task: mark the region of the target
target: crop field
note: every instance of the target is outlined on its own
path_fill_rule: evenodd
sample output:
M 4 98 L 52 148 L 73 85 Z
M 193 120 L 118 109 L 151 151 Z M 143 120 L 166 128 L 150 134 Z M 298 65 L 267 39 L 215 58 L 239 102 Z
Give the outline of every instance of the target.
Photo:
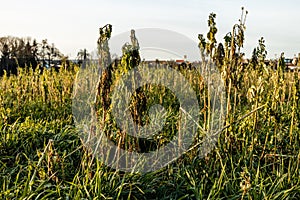
M 278 61 L 269 65 L 265 63 L 266 51 L 263 38 L 259 39 L 259 44 L 248 63 L 243 63 L 241 51 L 244 40 L 244 23 L 241 19 L 232 35 L 226 35 L 224 45 L 219 45 L 215 38 L 216 31 L 215 15 L 211 14 L 208 21 L 209 31 L 206 37 L 199 35 L 199 56 L 208 56 L 215 63 L 223 77 L 226 96 L 223 101 L 227 102 L 225 119 L 213 150 L 202 156 L 196 148 L 191 149 L 169 164 L 157 170 L 144 173 L 125 172 L 108 166 L 100 159 L 93 156 L 91 149 L 85 146 L 79 130 L 75 125 L 72 107 L 75 92 L 81 88 L 73 88 L 80 69 L 78 65 L 72 63 L 72 70 L 61 67 L 59 71 L 19 68 L 17 75 L 3 75 L 0 79 L 0 199 L 173 199 L 300 199 L 300 73 L 296 70 L 292 72 L 285 70 L 284 62 Z M 136 51 L 123 52 L 122 60 L 111 69 L 111 77 L 100 81 L 98 96 L 95 107 L 100 125 L 105 127 L 106 135 L 119 147 L 129 151 L 148 152 L 167 144 L 181 129 L 176 124 L 178 117 L 178 103 L 172 92 L 159 85 L 146 85 L 133 95 L 129 108 L 136 123 L 147 124 L 149 107 L 154 104 L 161 104 L 167 111 L 166 127 L 159 137 L 152 137 L 152 142 L 148 143 L 124 136 L 115 124 L 111 108 L 112 88 L 116 88 L 120 78 L 138 63 L 140 68 L 148 65 L 136 59 L 138 55 Z M 175 63 L 169 66 L 186 78 L 197 95 L 200 108 L 200 120 L 196 123 L 204 129 L 208 129 L 210 125 L 210 95 L 201 73 L 194 68 L 180 67 Z M 201 130 L 198 130 L 194 144 L 201 142 Z M 85 68 L 92 67 L 93 64 L 86 64 Z M 175 87 L 186 87 L 180 84 Z M 109 82 L 108 89 L 104 86 Z

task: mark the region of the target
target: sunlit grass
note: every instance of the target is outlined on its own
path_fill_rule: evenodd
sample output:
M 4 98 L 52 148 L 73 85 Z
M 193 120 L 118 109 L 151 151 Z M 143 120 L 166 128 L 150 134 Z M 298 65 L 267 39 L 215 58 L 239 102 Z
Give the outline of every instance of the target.
M 231 108 L 226 123 L 231 125 L 222 132 L 214 150 L 202 159 L 196 149 L 184 155 L 175 162 L 157 171 L 144 174 L 137 174 L 125 173 L 107 167 L 96 158 L 92 156 L 90 151 L 83 146 L 73 122 L 71 105 L 72 101 L 72 89 L 77 70 L 73 71 L 62 71 L 58 73 L 45 70 L 41 75 L 39 71 L 27 73 L 21 70 L 19 76 L 1 77 L 0 83 L 0 199 L 7 199 L 296 199 L 300 198 L 299 166 L 300 162 L 299 145 L 299 127 L 300 109 L 299 104 L 300 90 L 299 73 L 285 73 L 284 79 L 275 71 L 268 69 L 262 72 L 251 70 L 246 70 L 241 83 L 242 87 L 229 95 Z M 195 78 L 190 78 L 199 89 L 199 94 L 203 99 L 204 86 Z M 194 73 L 183 71 L 187 77 L 194 77 Z M 250 116 L 242 117 L 251 112 Z M 254 112 L 255 108 L 261 108 Z

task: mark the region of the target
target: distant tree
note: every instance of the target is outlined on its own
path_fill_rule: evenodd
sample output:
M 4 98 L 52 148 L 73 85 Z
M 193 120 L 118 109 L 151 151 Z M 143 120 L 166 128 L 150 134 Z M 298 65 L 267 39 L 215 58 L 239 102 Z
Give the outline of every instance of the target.
M 0 75 L 3 75 L 5 69 L 8 75 L 10 74 L 17 74 L 17 68 L 20 67 L 25 68 L 25 67 L 34 69 L 35 70 L 39 62 L 43 61 L 43 67 L 45 64 L 46 59 L 48 59 L 49 65 L 51 60 L 60 60 L 63 56 L 57 48 L 52 43 L 52 47 L 48 44 L 46 39 L 42 41 L 39 45 L 35 39 L 31 44 L 31 38 L 25 38 L 27 39 L 21 38 L 8 36 L 6 37 L 0 37 L 0 53 L 1 57 L 0 68 Z
M 31 53 L 30 60 L 31 66 L 33 69 L 34 71 L 38 65 L 38 44 L 35 39 L 34 39 L 30 49 Z
M 8 71 L 8 66 L 9 54 L 10 54 L 8 45 L 5 42 L 4 44 L 1 52 L 2 54 L 2 56 L 0 62 L 0 75 L 2 76 L 4 72 L 5 71 L 3 70 Z
M 80 49 L 78 53 L 77 54 L 76 60 L 77 59 L 79 64 L 81 65 L 85 60 L 86 62 L 86 60 L 90 55 L 87 51 L 86 49 Z

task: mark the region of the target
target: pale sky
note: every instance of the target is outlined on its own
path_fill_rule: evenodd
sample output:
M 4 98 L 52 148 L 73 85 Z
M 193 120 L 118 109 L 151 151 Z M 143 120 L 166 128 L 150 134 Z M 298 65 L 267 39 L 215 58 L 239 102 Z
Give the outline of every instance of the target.
M 0 37 L 9 35 L 12 36 L 36 38 L 40 43 L 42 39 L 48 39 L 49 44 L 54 43 L 57 48 L 63 53 L 71 58 L 76 57 L 78 51 L 85 48 L 89 51 L 96 49 L 99 27 L 109 23 L 113 25 L 113 36 L 120 34 L 131 29 L 150 28 L 161 28 L 171 30 L 185 35 L 197 42 L 197 37 L 200 32 L 206 35 L 208 31 L 207 22 L 209 13 L 213 12 L 217 14 L 216 20 L 218 31 L 217 36 L 218 42 L 223 41 L 223 38 L 227 32 L 231 31 L 233 25 L 238 22 L 241 14 L 241 7 L 244 6 L 249 12 L 246 23 L 245 46 L 243 50 L 249 58 L 254 47 L 256 47 L 261 36 L 265 37 L 268 53 L 268 57 L 274 58 L 275 54 L 280 55 L 281 52 L 285 52 L 286 57 L 292 57 L 296 54 L 300 53 L 300 6 L 299 1 L 292 0 L 184 0 L 100 0 L 0 0 Z

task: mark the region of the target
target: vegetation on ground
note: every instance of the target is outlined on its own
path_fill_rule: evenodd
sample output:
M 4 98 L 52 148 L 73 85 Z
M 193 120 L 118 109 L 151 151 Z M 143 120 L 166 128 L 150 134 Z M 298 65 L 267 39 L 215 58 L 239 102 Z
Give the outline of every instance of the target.
M 61 68 L 59 72 L 52 70 L 26 70 L 19 68 L 17 76 L 4 74 L 0 81 L 0 199 L 7 199 L 300 199 L 300 193 L 300 153 L 299 148 L 300 106 L 300 78 L 298 72 L 286 72 L 282 62 L 278 62 L 277 71 L 265 65 L 266 50 L 263 39 L 259 40 L 259 44 L 253 53 L 252 59 L 246 64 L 242 62 L 242 50 L 244 38 L 246 12 L 241 20 L 225 38 L 225 42 L 217 44 L 215 37 L 217 30 L 215 21 L 216 15 L 211 13 L 208 20 L 209 30 L 207 38 L 199 34 L 200 55 L 209 55 L 217 64 L 226 84 L 227 100 L 227 115 L 223 130 L 213 151 L 201 159 L 197 151 L 190 151 L 171 164 L 157 171 L 144 174 L 134 173 L 124 173 L 108 167 L 92 156 L 90 151 L 83 144 L 74 123 L 72 113 L 72 100 L 73 84 L 79 68 L 74 66 L 72 71 Z M 195 75 L 194 70 L 177 69 L 190 79 L 199 95 L 203 116 L 202 126 L 207 126 L 208 110 L 208 96 L 200 77 Z M 126 71 L 125 58 L 118 69 L 112 74 L 111 81 L 116 81 L 120 75 Z M 162 89 L 155 87 L 150 93 Z M 172 95 L 168 95 L 169 101 L 173 100 Z

